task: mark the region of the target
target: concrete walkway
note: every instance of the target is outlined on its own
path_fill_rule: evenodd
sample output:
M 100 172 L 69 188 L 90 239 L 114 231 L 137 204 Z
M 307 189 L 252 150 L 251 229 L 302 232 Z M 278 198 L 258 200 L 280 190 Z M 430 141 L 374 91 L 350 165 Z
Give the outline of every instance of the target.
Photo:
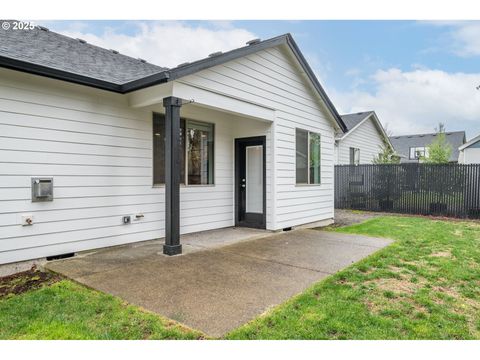
M 314 283 L 389 244 L 391 240 L 314 230 L 308 229 L 275 234 L 254 230 L 252 234 L 237 235 L 237 242 L 225 245 L 219 234 L 212 233 L 212 239 L 217 238 L 216 245 L 204 245 L 205 240 L 186 246 L 187 250 L 184 255 L 169 257 L 158 254 L 161 248 L 159 243 L 151 242 L 139 246 L 115 247 L 68 259 L 48 263 L 47 268 L 60 273 L 88 286 L 121 297 L 127 301 L 200 330 L 211 336 L 220 336 L 247 322 L 274 306 L 301 292 Z M 223 230 L 224 239 L 229 239 L 227 231 Z

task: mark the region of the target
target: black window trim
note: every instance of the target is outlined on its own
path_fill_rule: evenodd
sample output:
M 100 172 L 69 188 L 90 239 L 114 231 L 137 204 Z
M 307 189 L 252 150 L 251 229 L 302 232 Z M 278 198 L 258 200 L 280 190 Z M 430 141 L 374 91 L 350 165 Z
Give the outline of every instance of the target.
M 215 123 L 206 121 L 189 118 L 181 117 L 185 124 L 184 135 L 185 138 L 184 143 L 184 178 L 180 185 L 182 187 L 214 187 L 216 184 L 216 177 L 215 179 L 216 171 L 215 151 L 216 135 L 216 128 Z M 210 184 L 188 184 L 188 162 L 187 155 L 188 157 L 187 144 L 187 136 L 186 134 L 188 126 L 188 121 L 193 121 L 202 123 L 212 125 L 212 130 L 213 144 L 212 148 L 213 168 L 213 182 Z M 165 182 L 161 183 L 155 183 L 154 176 L 154 170 L 155 162 L 153 141 L 154 143 L 154 135 L 153 131 L 154 127 L 154 119 L 155 113 L 164 116 L 166 114 L 159 112 L 152 112 L 152 125 L 151 129 L 152 137 L 152 188 L 161 188 L 165 187 Z
M 295 186 L 318 186 L 322 184 L 322 172 L 321 168 L 322 158 L 322 149 L 321 142 L 322 134 L 319 132 L 307 130 L 302 128 L 296 127 L 295 130 L 295 169 L 294 167 L 295 173 Z M 298 183 L 296 177 L 297 166 L 296 153 L 297 148 L 296 135 L 297 129 L 302 131 L 307 132 L 307 183 Z M 310 134 L 312 133 L 317 134 L 320 139 L 320 159 L 319 163 L 320 171 L 320 183 L 310 183 L 310 144 L 311 146 L 310 139 Z

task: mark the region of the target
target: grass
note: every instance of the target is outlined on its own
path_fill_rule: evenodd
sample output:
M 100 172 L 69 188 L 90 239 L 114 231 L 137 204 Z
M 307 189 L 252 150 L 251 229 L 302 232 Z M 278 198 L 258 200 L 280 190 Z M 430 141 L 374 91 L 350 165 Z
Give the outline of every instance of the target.
M 443 221 L 414 217 L 379 217 L 357 225 L 335 229 L 341 232 L 391 238 L 397 241 L 390 246 L 315 285 L 302 294 L 227 335 L 228 339 L 480 339 L 480 224 L 472 222 Z
M 120 299 L 87 288 L 67 280 L 62 280 L 53 284 L 18 295 L 9 296 L 0 300 L 0 339 L 194 339 L 203 338 L 201 333 L 181 326 L 175 322 L 160 317 L 133 306 L 125 304 Z
M 361 234 L 396 239 L 395 243 L 346 269 L 318 283 L 306 291 L 227 335 L 226 339 L 480 339 L 480 222 L 443 221 L 417 217 L 388 217 L 375 218 L 360 224 L 342 228 L 332 228 L 332 231 Z M 115 297 L 92 290 L 67 280 L 46 278 L 42 287 L 34 273 L 0 287 L 6 295 L 0 296 L 0 339 L 193 339 L 204 338 L 201 333 L 128 304 Z

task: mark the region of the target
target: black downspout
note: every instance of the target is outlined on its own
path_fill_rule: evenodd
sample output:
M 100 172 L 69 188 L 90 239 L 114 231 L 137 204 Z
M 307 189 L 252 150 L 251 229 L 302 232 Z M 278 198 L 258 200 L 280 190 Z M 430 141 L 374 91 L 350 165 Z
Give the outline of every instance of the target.
M 182 246 L 180 243 L 180 183 L 180 155 L 182 151 L 180 139 L 180 108 L 182 105 L 182 99 L 175 97 L 168 97 L 163 99 L 163 104 L 165 108 L 165 132 L 166 136 L 165 147 L 165 242 L 163 249 L 163 253 L 167 255 L 176 255 L 182 253 Z

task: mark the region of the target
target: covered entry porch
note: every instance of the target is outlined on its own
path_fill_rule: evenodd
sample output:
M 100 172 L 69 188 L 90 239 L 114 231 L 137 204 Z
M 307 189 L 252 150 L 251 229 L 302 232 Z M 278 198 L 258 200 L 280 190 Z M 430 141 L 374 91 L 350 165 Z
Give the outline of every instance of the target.
M 235 226 L 250 227 L 264 229 L 273 229 L 273 209 L 270 203 L 272 195 L 270 176 L 274 151 L 272 142 L 274 114 L 272 109 L 194 87 L 180 81 L 160 85 L 134 93 L 129 98 L 130 106 L 143 109 L 152 113 L 153 162 L 152 169 L 153 187 L 160 193 L 164 193 L 165 203 L 160 205 L 164 210 L 164 232 L 158 235 L 166 237 L 162 252 L 167 255 L 182 254 L 181 234 Z

